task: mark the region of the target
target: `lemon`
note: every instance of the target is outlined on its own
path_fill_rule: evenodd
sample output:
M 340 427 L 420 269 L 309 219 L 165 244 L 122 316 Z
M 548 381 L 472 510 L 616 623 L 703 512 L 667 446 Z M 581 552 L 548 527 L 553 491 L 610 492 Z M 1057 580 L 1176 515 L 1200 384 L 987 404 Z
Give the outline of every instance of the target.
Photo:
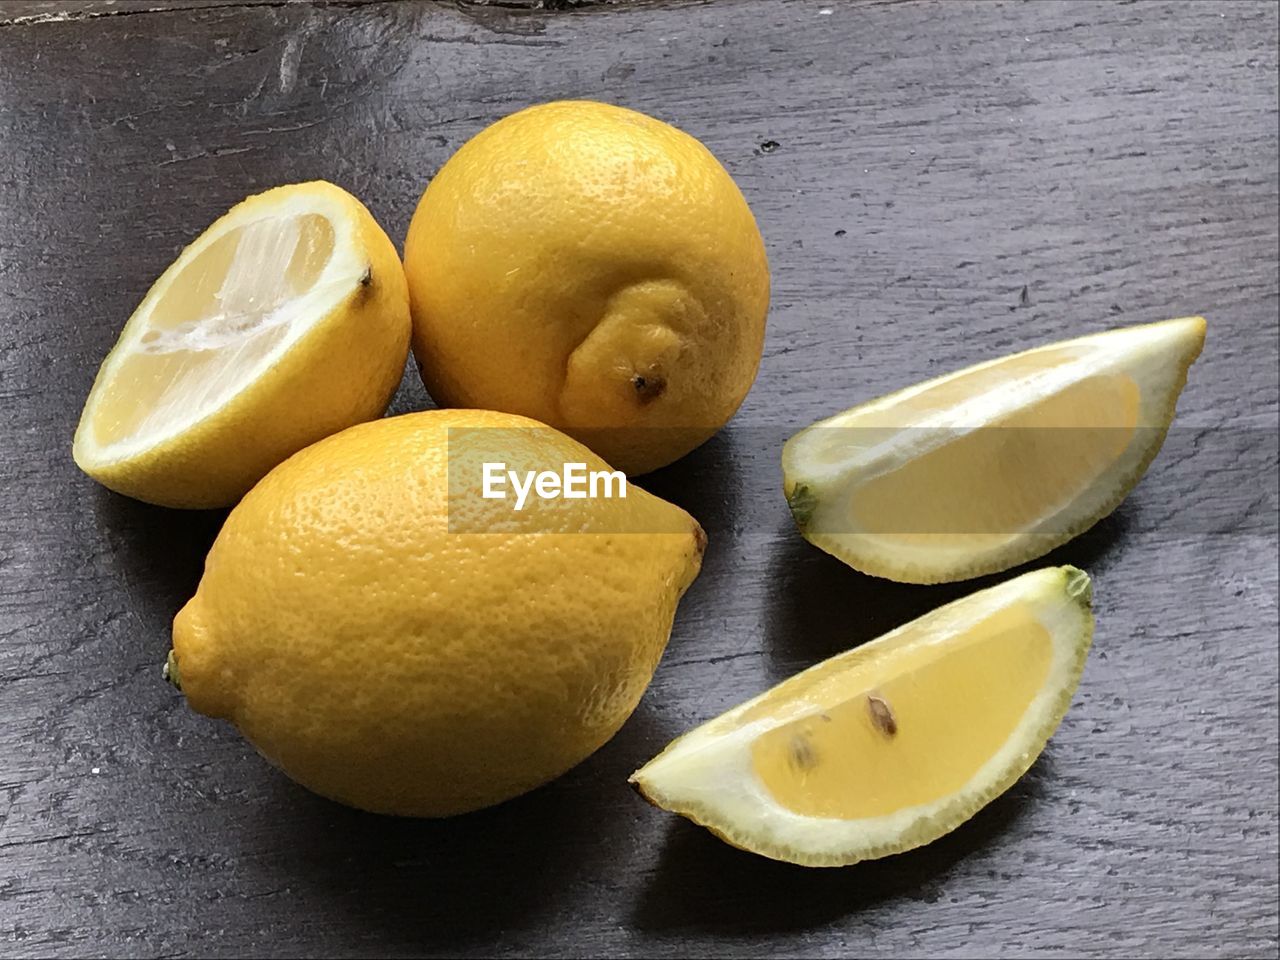
M 512 499 L 484 498 L 481 465 L 498 461 L 513 471 L 557 471 L 568 462 L 607 472 L 600 458 L 564 435 L 525 418 L 482 411 L 427 411 L 356 426 L 305 449 L 271 472 L 233 509 L 209 554 L 198 592 L 175 618 L 170 669 L 195 710 L 232 721 L 262 754 L 307 788 L 346 804 L 377 812 L 438 817 L 485 807 L 532 789 L 578 763 L 609 739 L 637 705 L 667 642 L 678 600 L 697 575 L 706 538 L 687 513 L 630 485 L 623 497 L 532 499 L 518 511 Z
M 975 366 L 862 404 L 801 431 L 786 443 L 782 457 L 785 494 L 799 528 L 808 541 L 864 572 L 901 581 L 927 583 L 958 580 L 1003 570 L 1041 556 L 1083 531 L 1115 509 L 1143 475 L 1163 443 L 1189 369 L 1203 347 L 1205 320 L 1194 317 L 1121 329 L 1061 342 Z
M 382 413 L 400 380 L 408 352 L 409 320 L 405 279 L 393 245 L 359 201 L 331 183 L 315 182 L 278 187 L 244 200 L 215 222 L 161 275 L 131 317 L 100 370 L 84 408 L 73 444 L 74 459 L 84 472 L 114 490 L 152 503 L 177 507 L 214 507 L 232 504 L 272 467 L 311 442 Z
M 431 181 L 417 207 L 404 246 L 413 317 L 413 348 L 426 388 L 440 405 L 496 409 L 529 416 L 565 430 L 627 473 L 644 473 L 672 462 L 714 434 L 737 410 L 754 380 L 762 349 L 770 280 L 763 241 L 746 201 L 717 159 L 695 138 L 644 114 L 600 103 L 569 101 L 531 107 L 498 121 L 464 144 Z
M 811 866 L 836 866 L 889 855 L 931 842 L 955 828 L 1008 788 L 1031 766 L 1064 716 L 1082 672 L 1093 630 L 1090 581 L 1081 570 L 1064 566 L 1033 572 L 951 603 L 884 636 L 817 665 L 677 739 L 630 779 L 648 800 L 709 828 L 731 844 L 773 858 Z

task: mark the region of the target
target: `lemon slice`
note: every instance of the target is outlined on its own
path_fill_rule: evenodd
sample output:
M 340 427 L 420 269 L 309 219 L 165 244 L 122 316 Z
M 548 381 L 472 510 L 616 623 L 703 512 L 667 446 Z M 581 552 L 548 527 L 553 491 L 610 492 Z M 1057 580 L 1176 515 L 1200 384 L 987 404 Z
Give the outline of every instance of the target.
M 1203 348 L 1205 320 L 1194 317 L 1117 330 L 1058 343 L 986 363 L 873 400 L 806 428 L 786 442 L 782 458 L 785 494 L 800 531 L 810 542 L 864 572 L 900 581 L 928 583 L 958 580 L 1004 570 L 1040 556 L 1077 535 L 1114 510 L 1142 476 L 1162 445 L 1189 368 Z
M 159 278 L 124 327 L 118 341 L 102 365 L 82 414 L 73 445 L 74 460 L 88 474 L 118 492 L 167 506 L 210 507 L 231 504 L 277 463 L 315 440 L 382 413 L 402 375 L 409 342 L 407 287 L 395 248 L 359 200 L 330 183 L 314 182 L 279 187 L 244 200 L 208 228 Z
M 1090 579 L 1077 568 L 1041 569 L 949 604 L 882 637 L 819 664 L 675 740 L 660 754 L 630 779 L 653 804 L 688 817 L 734 845 L 776 859 L 812 866 L 837 866 L 896 853 L 930 842 L 954 829 L 1014 783 L 1031 766 L 1062 719 L 1081 675 L 1093 632 Z

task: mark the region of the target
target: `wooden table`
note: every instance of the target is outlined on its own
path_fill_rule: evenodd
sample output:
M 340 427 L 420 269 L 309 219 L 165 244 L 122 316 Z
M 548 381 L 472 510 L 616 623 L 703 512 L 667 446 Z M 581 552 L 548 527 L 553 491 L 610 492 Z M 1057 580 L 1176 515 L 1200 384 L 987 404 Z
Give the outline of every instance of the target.
M 56 1 L 0 5 L 0 951 L 5 956 L 353 955 L 776 956 L 909 955 L 1276 956 L 1277 944 L 1277 6 L 1264 3 L 849 3 L 838 0 L 592 5 L 540 12 L 512 3 L 175 4 Z M 766 234 L 775 282 L 769 336 L 759 379 L 742 412 L 718 438 L 647 484 L 698 515 L 712 537 L 704 572 L 683 605 L 664 661 L 636 716 L 603 751 L 551 786 L 495 810 L 444 822 L 397 821 L 353 812 L 311 796 L 268 767 L 231 729 L 193 714 L 160 676 L 172 614 L 192 592 L 221 515 L 158 510 L 106 492 L 73 468 L 69 440 L 96 368 L 137 300 L 183 245 L 241 196 L 277 183 L 324 177 L 355 191 L 399 239 L 425 182 L 467 137 L 523 104 L 568 96 L 616 100 L 697 134 L 737 177 Z M 911 854 L 837 871 L 806 871 L 743 854 L 635 798 L 624 777 L 679 732 L 798 670 L 980 586 L 908 587 L 863 577 L 803 543 L 779 494 L 779 443 L 798 427 L 854 402 L 996 354 L 1091 330 L 1197 312 L 1209 316 L 1208 347 L 1193 372 L 1165 451 L 1121 510 L 1050 559 L 1085 566 L 1095 577 L 1099 634 L 1076 703 L 1044 756 L 1015 788 L 950 837 Z M 394 411 L 429 405 L 415 376 L 406 377 Z

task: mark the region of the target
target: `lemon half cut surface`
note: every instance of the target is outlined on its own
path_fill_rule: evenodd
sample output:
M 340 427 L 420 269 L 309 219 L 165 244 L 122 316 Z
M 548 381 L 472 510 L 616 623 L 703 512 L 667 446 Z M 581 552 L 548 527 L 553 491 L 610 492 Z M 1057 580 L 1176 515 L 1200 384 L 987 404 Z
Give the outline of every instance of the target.
M 406 283 L 394 246 L 359 200 L 331 183 L 313 182 L 278 187 L 242 201 L 199 236 L 157 280 L 126 325 L 100 370 L 82 414 L 73 445 L 74 460 L 88 474 L 116 491 L 169 507 L 213 507 L 231 504 L 273 467 L 304 446 L 351 425 L 380 416 L 399 382 L 407 356 L 410 327 Z
M 1008 788 L 1031 766 L 1064 716 L 1082 673 L 1093 630 L 1090 578 L 1075 567 L 1038 570 L 951 603 L 873 641 L 818 664 L 681 737 L 630 779 L 653 804 L 687 817 L 734 845 L 771 858 L 811 866 L 838 866 L 897 853 L 931 842 L 955 828 Z
M 1205 320 L 1193 317 L 1120 329 L 1057 343 L 969 368 L 862 404 L 801 431 L 786 443 L 783 453 L 784 490 L 794 518 L 807 540 L 863 572 L 901 581 L 927 583 L 959 580 L 1004 570 L 1041 556 L 1080 533 L 1114 510 L 1140 479 L 1163 444 L 1190 366 L 1203 348 Z

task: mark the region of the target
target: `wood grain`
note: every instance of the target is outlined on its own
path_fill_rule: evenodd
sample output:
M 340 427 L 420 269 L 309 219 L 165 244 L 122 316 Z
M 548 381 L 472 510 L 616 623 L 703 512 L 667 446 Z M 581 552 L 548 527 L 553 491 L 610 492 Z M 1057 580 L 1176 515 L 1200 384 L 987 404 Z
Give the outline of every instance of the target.
M 1277 445 L 1278 383 L 1277 6 L 1266 3 L 874 3 L 733 1 L 539 11 L 455 4 L 224 5 L 55 21 L 0 14 L 0 725 L 0 954 L 7 956 L 459 955 L 664 956 L 1022 955 L 1275 956 L 1277 952 Z M 711 548 L 650 692 L 620 736 L 555 784 L 498 809 L 447 822 L 401 822 L 354 813 L 308 795 L 266 766 L 231 729 L 192 714 L 160 677 L 171 616 L 192 591 L 221 515 L 167 512 L 108 494 L 75 471 L 69 438 L 96 368 L 134 304 L 182 245 L 245 193 L 281 182 L 324 176 L 354 190 L 398 239 L 427 180 L 467 137 L 520 105 L 559 97 L 597 97 L 645 110 L 700 136 L 741 183 L 768 240 L 775 290 L 761 378 L 738 417 L 717 439 L 646 484 L 690 509 L 711 532 Z M 796 537 L 779 494 L 778 445 L 794 429 L 852 403 L 995 354 L 1086 331 L 1200 311 L 1211 326 L 1165 451 L 1121 510 L 1051 558 L 1084 566 L 1095 577 L 1099 632 L 1078 700 L 1044 756 L 1021 782 L 964 828 L 922 851 L 845 870 L 808 872 L 750 857 L 636 800 L 624 777 L 675 735 L 786 675 L 979 586 L 905 587 L 859 576 Z M 429 403 L 409 376 L 394 409 Z

